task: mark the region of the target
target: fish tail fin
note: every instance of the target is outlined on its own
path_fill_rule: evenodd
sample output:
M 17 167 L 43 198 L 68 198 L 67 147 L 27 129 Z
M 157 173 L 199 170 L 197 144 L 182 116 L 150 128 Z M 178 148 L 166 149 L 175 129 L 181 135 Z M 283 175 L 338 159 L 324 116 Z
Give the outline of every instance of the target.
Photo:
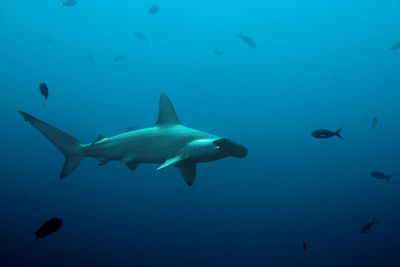
M 376 221 L 376 216 L 374 216 L 372 223 L 373 224 L 378 224 L 380 223 Z
M 65 4 L 64 0 L 61 0 L 61 8 L 64 8 Z
M 388 183 L 390 183 L 390 179 L 388 179 L 392 176 L 391 175 L 387 175 L 385 178 Z
M 46 104 L 46 100 L 47 100 L 46 98 L 43 102 L 43 106 L 44 108 Z
M 342 139 L 344 138 L 341 136 L 341 131 L 343 127 L 340 127 L 335 133 L 335 135 Z
M 238 35 L 237 33 L 237 37 L 243 37 L 243 35 L 241 31 Z
M 73 137 L 50 125 L 32 116 L 25 112 L 19 110 L 18 112 L 21 114 L 25 121 L 27 121 L 35 128 L 51 141 L 64 155 L 66 158 L 63 168 L 60 175 L 60 178 L 63 178 L 67 176 L 78 166 L 80 162 L 85 156 L 81 144 L 78 140 Z

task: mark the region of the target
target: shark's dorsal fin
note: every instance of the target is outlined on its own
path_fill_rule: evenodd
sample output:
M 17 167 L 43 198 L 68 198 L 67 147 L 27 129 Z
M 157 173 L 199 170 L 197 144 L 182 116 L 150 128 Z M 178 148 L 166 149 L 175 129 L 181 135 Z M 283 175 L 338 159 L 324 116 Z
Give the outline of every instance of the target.
M 159 114 L 157 122 L 156 121 L 156 126 L 168 126 L 181 124 L 176 114 L 173 106 L 170 100 L 167 95 L 163 93 L 160 97 L 159 108 Z

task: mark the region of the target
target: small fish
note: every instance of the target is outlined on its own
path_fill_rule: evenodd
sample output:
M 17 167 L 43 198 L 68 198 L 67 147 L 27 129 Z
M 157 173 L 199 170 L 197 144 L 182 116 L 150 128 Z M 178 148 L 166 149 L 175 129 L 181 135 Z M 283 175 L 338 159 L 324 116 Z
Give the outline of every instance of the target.
M 146 42 L 149 42 L 149 40 L 144 34 L 139 32 L 136 32 L 134 33 L 137 38 L 142 40 Z
M 113 60 L 114 62 L 118 62 L 123 60 L 127 58 L 127 56 L 122 55 L 120 56 L 115 56 Z
M 41 93 L 44 97 L 45 99 L 43 103 L 43 106 L 45 106 L 47 100 L 49 95 L 48 89 L 47 85 L 43 82 L 41 84 L 40 82 L 39 88 Z
M 307 249 L 307 243 L 303 240 L 302 242 L 304 251 L 308 250 Z
M 373 178 L 380 179 L 384 179 L 388 182 L 390 182 L 389 177 L 390 179 L 391 175 L 386 175 L 383 173 L 379 171 L 374 171 L 370 173 L 370 177 L 371 175 Z
M 155 5 L 153 5 L 149 10 L 148 12 L 151 14 L 153 14 L 153 15 L 159 12 L 160 9 L 159 6 Z
M 224 52 L 217 48 L 213 50 L 214 54 L 218 56 L 222 59 L 224 54 Z
M 372 221 L 365 224 L 361 229 L 361 233 L 367 233 L 374 224 L 379 224 L 376 220 L 376 216 L 375 216 Z
M 31 199 L 25 195 L 24 196 L 24 201 L 29 208 L 32 208 L 33 206 Z
M 54 40 L 50 38 L 42 38 L 41 40 L 46 43 L 50 45 L 54 44 Z
M 255 48 L 254 49 L 256 48 L 256 44 L 254 40 L 251 37 L 243 35 L 241 32 L 239 35 L 236 35 L 240 38 L 251 48 Z
M 398 42 L 394 44 L 393 45 L 391 49 L 392 51 L 399 50 L 400 48 L 400 42 Z
M 61 0 L 62 4 L 61 8 L 62 6 L 62 8 L 65 7 L 71 7 L 75 6 L 78 2 L 75 0 Z
M 89 53 L 88 54 L 88 58 L 90 62 L 94 67 L 95 63 L 93 56 Z
M 344 82 L 343 81 L 341 77 L 337 75 L 334 75 L 332 78 L 334 81 L 340 84 Z
M 333 132 L 329 130 L 321 129 L 317 130 L 312 133 L 312 136 L 315 138 L 321 139 L 330 138 L 334 136 L 338 136 L 339 138 L 343 139 L 340 133 L 342 129 L 342 127 L 341 127 L 335 132 Z
M 56 232 L 59 230 L 63 223 L 60 219 L 55 217 L 47 221 L 35 232 L 36 238 L 42 238 L 46 237 L 51 234 Z
M 375 128 L 377 124 L 378 120 L 377 117 L 374 117 L 372 120 L 371 125 L 372 123 L 372 128 Z

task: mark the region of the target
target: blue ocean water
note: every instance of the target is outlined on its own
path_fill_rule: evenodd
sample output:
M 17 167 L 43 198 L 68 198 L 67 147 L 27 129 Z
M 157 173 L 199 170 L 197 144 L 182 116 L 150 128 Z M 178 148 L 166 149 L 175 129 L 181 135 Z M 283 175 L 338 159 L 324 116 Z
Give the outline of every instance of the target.
M 133 1 L 79 0 L 76 6 L 62 8 L 58 0 L 2 0 L 0 7 L 1 60 L 0 65 L 0 112 L 3 124 L 0 133 L 2 142 L 0 192 L 0 266 L 220 266 L 224 265 L 299 266 L 400 266 L 400 180 L 400 121 L 399 88 L 400 51 L 391 51 L 392 45 L 400 40 L 400 3 L 395 0 L 263 1 L 259 0 L 237 1 Z M 126 131 L 130 126 L 152 127 L 157 118 L 160 93 L 166 93 L 172 101 L 180 121 L 187 126 L 232 139 L 248 148 L 247 158 L 228 158 L 198 165 L 196 183 L 189 188 L 176 168 L 171 167 L 156 172 L 156 164 L 142 164 L 133 172 L 116 162 L 100 167 L 94 159 L 85 159 L 69 177 L 58 179 L 65 158 L 48 140 L 22 119 L 16 110 L 23 110 L 59 128 L 85 143 L 93 142 L 99 134 L 110 136 Z M 51 217 L 60 217 L 64 223 L 59 231 L 43 239 L 35 239 L 34 232 Z M 310 133 L 319 128 L 334 130 L 343 126 L 342 138 L 314 139 Z M 392 175 L 390 183 L 370 177 L 369 172 L 379 170 Z M 41 81 L 49 86 L 49 98 L 44 108 L 39 89 Z M 376 215 L 378 223 L 367 234 L 360 234 L 361 227 Z M 257 48 L 249 48 L 237 35 L 241 32 L 255 40 Z M 154 3 L 160 7 L 159 14 L 152 15 L 147 12 Z M 135 31 L 148 36 L 148 43 L 135 37 Z M 224 52 L 222 59 L 213 53 L 215 47 Z M 372 129 L 371 120 L 378 117 L 378 125 Z M 115 56 L 127 56 L 124 60 L 113 62 Z M 309 245 L 305 252 L 302 247 L 302 239 Z

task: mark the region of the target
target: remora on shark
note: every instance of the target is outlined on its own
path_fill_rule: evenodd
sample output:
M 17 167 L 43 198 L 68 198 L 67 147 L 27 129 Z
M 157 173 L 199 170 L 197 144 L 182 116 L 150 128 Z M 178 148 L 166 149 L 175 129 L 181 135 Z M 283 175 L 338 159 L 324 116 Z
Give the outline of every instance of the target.
M 121 165 L 126 165 L 130 170 L 134 171 L 140 163 L 163 163 L 157 170 L 174 165 L 181 173 L 188 185 L 192 185 L 195 179 L 197 163 L 213 161 L 230 156 L 239 158 L 247 156 L 247 148 L 230 140 L 183 126 L 178 119 L 171 102 L 165 94 L 161 94 L 160 99 L 158 120 L 153 127 L 123 133 L 109 138 L 103 137 L 97 139 L 94 143 L 83 144 L 73 137 L 54 127 L 22 111 L 18 111 L 23 117 L 27 121 L 47 138 L 63 153 L 66 158 L 60 177 L 63 178 L 70 174 L 79 164 L 83 158 L 90 157 L 99 160 L 99 165 L 104 165 L 113 160 L 119 161 Z

